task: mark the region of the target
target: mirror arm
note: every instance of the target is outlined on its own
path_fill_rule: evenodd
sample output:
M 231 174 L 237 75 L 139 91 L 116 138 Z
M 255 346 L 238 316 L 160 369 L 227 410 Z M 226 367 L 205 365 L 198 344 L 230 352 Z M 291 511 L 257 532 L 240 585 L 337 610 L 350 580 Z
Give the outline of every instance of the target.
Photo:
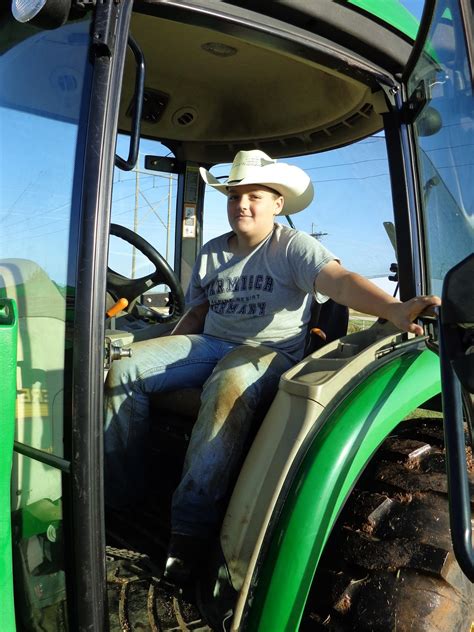
M 145 60 L 142 51 L 133 37 L 129 34 L 128 43 L 136 60 L 136 71 L 134 101 L 133 116 L 129 152 L 127 160 L 125 160 L 116 154 L 115 157 L 115 165 L 125 171 L 131 171 L 136 165 L 138 159 L 140 138 L 140 130 L 143 104 L 145 81 Z
M 474 553 L 472 543 L 471 508 L 465 449 L 465 440 L 462 409 L 462 393 L 461 384 L 454 370 L 447 351 L 444 327 L 440 322 L 439 331 L 439 351 L 441 363 L 441 375 L 443 398 L 444 432 L 445 436 L 449 502 L 450 506 L 450 522 L 453 547 L 457 560 L 461 568 L 470 581 L 474 583 Z

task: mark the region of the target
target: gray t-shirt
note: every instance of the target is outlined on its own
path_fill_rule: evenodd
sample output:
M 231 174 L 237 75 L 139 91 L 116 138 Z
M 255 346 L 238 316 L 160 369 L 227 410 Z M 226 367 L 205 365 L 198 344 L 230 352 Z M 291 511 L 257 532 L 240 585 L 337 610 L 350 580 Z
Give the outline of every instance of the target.
M 204 245 L 194 265 L 191 281 L 186 294 L 186 303 L 189 308 L 209 300 L 210 307 L 205 322 L 204 333 L 221 339 L 244 344 L 258 345 L 263 344 L 287 354 L 295 360 L 301 359 L 303 351 L 307 325 L 310 316 L 311 296 L 314 292 L 314 280 L 325 264 L 337 258 L 317 240 L 305 233 L 275 223 L 274 231 L 247 256 L 237 256 L 230 251 L 228 242 L 233 233 L 229 232 L 210 241 Z M 315 295 L 318 302 L 325 302 L 327 296 Z

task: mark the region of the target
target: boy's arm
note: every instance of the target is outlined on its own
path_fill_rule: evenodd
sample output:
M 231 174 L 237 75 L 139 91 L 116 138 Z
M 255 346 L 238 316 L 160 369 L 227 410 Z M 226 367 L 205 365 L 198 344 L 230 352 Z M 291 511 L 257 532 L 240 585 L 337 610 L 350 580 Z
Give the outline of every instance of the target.
M 182 335 L 203 333 L 205 319 L 209 309 L 209 303 L 207 300 L 206 302 L 188 309 L 171 332 L 170 335 Z
M 379 288 L 364 277 L 347 270 L 336 261 L 330 261 L 318 274 L 315 281 L 315 290 L 331 297 L 334 301 L 361 312 L 371 314 L 389 320 L 399 329 L 419 335 L 423 334 L 423 328 L 413 322 L 422 312 L 441 303 L 439 297 L 433 296 L 419 296 L 402 303 Z

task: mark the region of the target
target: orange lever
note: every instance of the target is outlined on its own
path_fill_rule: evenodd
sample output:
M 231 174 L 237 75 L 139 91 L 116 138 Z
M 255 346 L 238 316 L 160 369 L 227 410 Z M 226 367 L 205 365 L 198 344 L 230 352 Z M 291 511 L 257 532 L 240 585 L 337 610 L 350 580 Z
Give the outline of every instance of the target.
M 316 327 L 310 330 L 310 333 L 313 334 L 318 335 L 324 341 L 326 341 L 327 338 L 325 332 L 322 330 Z
M 125 298 L 120 298 L 106 313 L 107 317 L 111 318 L 115 316 L 121 311 L 125 309 L 128 305 L 129 303 L 127 299 Z

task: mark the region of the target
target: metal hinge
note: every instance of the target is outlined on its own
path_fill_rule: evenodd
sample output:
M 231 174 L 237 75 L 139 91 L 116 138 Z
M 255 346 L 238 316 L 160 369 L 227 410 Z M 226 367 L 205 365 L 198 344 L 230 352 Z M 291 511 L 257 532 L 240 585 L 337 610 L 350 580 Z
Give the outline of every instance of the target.
M 73 4 L 74 8 L 85 11 L 95 8 L 95 15 L 91 35 L 93 48 L 95 53 L 100 56 L 104 55 L 111 56 L 115 47 L 116 33 L 118 21 L 123 4 L 123 0 L 76 0 Z
M 402 122 L 406 124 L 413 124 L 427 103 L 428 99 L 427 88 L 425 81 L 421 80 L 407 101 L 402 106 L 401 114 Z

